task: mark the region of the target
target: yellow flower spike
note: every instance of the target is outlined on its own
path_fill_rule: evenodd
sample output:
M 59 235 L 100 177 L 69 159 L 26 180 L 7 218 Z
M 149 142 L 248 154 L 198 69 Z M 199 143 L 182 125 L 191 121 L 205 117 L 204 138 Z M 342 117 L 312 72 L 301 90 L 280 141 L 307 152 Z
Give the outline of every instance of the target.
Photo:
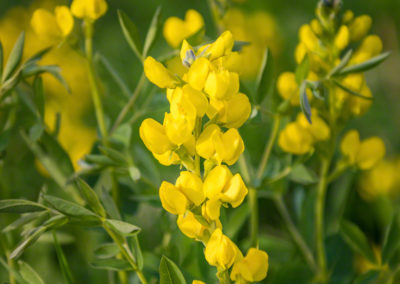
M 223 202 L 227 202 L 231 204 L 233 208 L 237 207 L 242 203 L 248 192 L 248 190 L 243 181 L 240 175 L 241 174 L 236 174 L 231 178 L 222 194 L 221 199 Z
M 214 145 L 215 138 L 213 137 L 219 136 L 221 135 L 221 131 L 219 127 L 215 124 L 211 124 L 204 129 L 198 139 L 196 143 L 196 152 L 203 158 L 207 160 L 211 159 L 215 154 L 216 149 L 215 148 L 215 143 Z
M 319 40 L 311 28 L 310 25 L 306 24 L 299 29 L 299 36 L 300 40 L 306 47 L 309 51 L 315 51 L 318 49 L 319 45 Z
M 283 72 L 278 78 L 277 83 L 277 87 L 278 91 L 282 98 L 286 99 L 290 99 L 290 103 L 293 105 L 299 105 L 299 87 L 296 81 L 295 73 L 291 72 Z
M 311 111 L 312 115 L 312 124 L 309 123 L 303 113 L 299 113 L 298 117 L 297 115 L 297 120 L 300 125 L 305 129 L 310 132 L 310 133 L 315 141 L 321 141 L 328 140 L 330 137 L 330 129 L 326 122 L 321 118 L 319 117 L 316 109 L 312 109 Z
M 150 81 L 156 85 L 161 88 L 175 88 L 179 82 L 178 81 L 172 73 L 162 64 L 154 59 L 154 58 L 150 56 L 145 59 L 144 64 L 144 71 L 146 76 L 149 80 Z
M 363 170 L 371 169 L 378 162 L 384 157 L 386 151 L 384 143 L 381 138 L 377 137 L 371 137 L 361 142 L 361 144 L 357 156 L 356 163 L 359 168 Z
M 159 190 L 159 194 L 162 205 L 163 208 L 167 211 L 172 214 L 184 214 L 189 204 L 188 200 L 184 194 L 175 186 L 169 182 L 163 181 L 161 185 Z
M 108 9 L 107 2 L 104 0 L 73 0 L 72 4 L 71 5 L 71 11 L 74 16 L 78 18 L 85 19 L 96 20 L 106 13 L 107 9 Z
M 351 41 L 358 41 L 365 37 L 369 31 L 372 25 L 372 20 L 370 16 L 366 15 L 363 15 L 356 17 L 350 25 L 349 28 Z
M 175 152 L 171 151 L 167 151 L 166 153 L 160 154 L 153 153 L 153 156 L 157 159 L 159 163 L 165 166 L 169 166 L 175 164 L 179 164 L 180 160 L 178 155 Z
M 228 70 L 218 71 L 214 71 L 209 74 L 204 87 L 204 91 L 208 94 L 210 98 L 220 100 L 225 100 L 229 99 L 234 95 L 238 93 L 239 89 L 239 77 L 237 73 L 227 71 Z
M 349 130 L 343 138 L 341 142 L 340 147 L 342 154 L 347 157 L 350 164 L 355 164 L 360 146 L 360 140 L 358 131 L 354 130 Z
M 254 248 L 250 248 L 246 256 L 240 260 L 235 263 L 232 269 L 230 276 L 233 281 L 239 281 L 239 278 L 249 282 L 258 282 L 263 280 L 267 275 L 268 270 L 269 266 L 268 259 L 268 254 L 261 250 Z
M 220 214 L 220 209 L 222 204 L 221 201 L 217 200 L 207 200 L 202 206 L 202 214 L 206 219 L 214 221 L 217 220 L 219 220 Z
M 349 103 L 350 111 L 354 116 L 359 116 L 363 114 L 368 110 L 372 103 L 372 100 L 367 99 L 354 96 L 351 96 L 350 99 L 350 105 Z M 366 97 L 372 98 L 372 94 L 371 91 L 365 83 L 364 83 L 360 91 L 360 94 Z
M 194 123 L 193 120 L 189 120 L 186 116 L 175 116 L 170 113 L 165 113 L 164 120 L 164 124 L 165 132 L 169 140 L 174 144 L 179 146 L 185 143 L 191 138 L 194 127 Z M 158 143 L 157 141 L 154 143 Z
M 350 38 L 350 35 L 348 27 L 344 25 L 342 25 L 339 29 L 336 36 L 334 41 L 334 45 L 340 50 L 342 50 L 348 46 Z
M 216 59 L 227 54 L 232 50 L 234 43 L 233 34 L 229 31 L 225 31 L 219 36 L 215 42 L 211 44 L 211 46 L 207 49 L 206 53 L 209 54 L 209 59 L 212 60 Z
M 204 27 L 204 21 L 202 16 L 196 11 L 191 9 L 186 12 L 184 21 L 176 17 L 172 17 L 168 18 L 164 24 L 163 31 L 163 35 L 166 40 L 168 44 L 174 48 L 178 48 L 180 44 L 181 44 L 183 40 L 188 38 L 196 33 Z
M 31 25 L 35 33 L 36 34 L 43 39 L 53 41 L 59 40 L 61 36 L 61 31 L 58 26 L 55 16 L 52 13 L 45 9 L 40 8 L 40 9 L 35 10 L 31 19 Z
M 375 56 L 379 55 L 382 50 L 383 47 L 381 39 L 378 36 L 374 35 L 370 35 L 365 38 L 364 39 L 361 44 L 352 57 L 350 63 L 356 64 L 361 63 Z
M 139 130 L 139 134 L 146 147 L 152 152 L 156 154 L 163 154 L 168 151 L 171 151 L 175 146 L 171 143 L 166 134 L 163 126 L 159 123 L 153 119 L 149 118 L 143 121 L 141 125 Z
M 193 173 L 186 171 L 181 171 L 180 175 L 176 181 L 176 187 L 179 188 L 182 193 L 184 193 L 187 198 L 193 203 L 197 206 L 201 205 L 201 204 L 205 199 L 205 197 L 203 191 L 203 183 L 200 177 L 197 175 Z
M 232 128 L 225 132 L 222 136 L 222 145 L 223 149 L 216 149 L 217 153 L 225 153 L 221 156 L 223 157 L 223 161 L 229 165 L 233 165 L 238 160 L 240 155 L 243 153 L 244 149 L 244 144 L 242 139 L 237 129 L 233 128 Z
M 177 224 L 182 233 L 186 235 L 187 237 L 192 238 L 199 239 L 203 239 L 206 229 L 206 227 L 199 222 L 191 211 L 186 211 L 186 213 L 182 215 L 179 215 L 177 220 Z
M 187 74 L 187 82 L 195 89 L 201 91 L 204 87 L 204 85 L 208 76 L 210 68 L 210 64 L 209 60 L 203 57 L 199 57 L 201 58 L 197 58 L 191 66 Z
M 57 6 L 54 11 L 56 19 L 57 24 L 60 29 L 62 34 L 64 37 L 68 36 L 71 32 L 73 28 L 74 24 L 74 20 L 70 11 L 68 7 L 66 6 Z
M 210 265 L 215 266 L 223 270 L 230 268 L 234 262 L 236 258 L 237 254 L 237 248 L 235 244 L 226 236 L 222 233 L 221 229 L 217 228 L 212 234 L 207 244 L 204 252 L 206 260 Z
M 312 148 L 313 139 L 310 133 L 303 128 L 299 123 L 295 122 L 290 122 L 292 123 L 287 124 L 285 128 L 281 131 L 279 135 L 278 142 L 279 146 L 286 152 L 300 155 L 308 153 Z
M 193 88 L 189 85 L 188 84 L 184 86 L 182 90 L 185 97 L 191 104 L 195 107 L 197 116 L 200 117 L 204 116 L 205 113 L 208 107 L 208 102 L 207 98 L 204 94 L 204 93 Z
M 217 166 L 209 172 L 204 182 L 203 187 L 204 193 L 206 197 L 212 200 L 216 200 L 218 199 L 228 183 L 232 177 L 232 174 L 226 165 L 221 165 Z

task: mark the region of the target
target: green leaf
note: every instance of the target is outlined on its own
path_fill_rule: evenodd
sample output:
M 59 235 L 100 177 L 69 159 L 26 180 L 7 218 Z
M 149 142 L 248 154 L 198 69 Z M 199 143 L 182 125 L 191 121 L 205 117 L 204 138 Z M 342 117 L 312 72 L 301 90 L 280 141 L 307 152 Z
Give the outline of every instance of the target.
M 44 119 L 45 102 L 44 93 L 43 82 L 41 77 L 37 76 L 38 77 L 35 77 L 33 84 L 33 100 L 41 118 Z
M 136 25 L 135 25 L 123 11 L 119 10 L 117 11 L 120 25 L 125 38 L 129 45 L 136 55 L 141 62 L 143 58 L 141 53 L 142 47 L 140 39 Z
M 9 140 L 11 133 L 11 129 L 13 128 L 8 128 L 0 133 L 0 152 L 1 152 L 7 148 L 9 141 Z
M 8 60 L 3 73 L 2 80 L 3 84 L 7 79 L 11 77 L 11 76 L 17 68 L 21 61 L 23 53 L 24 46 L 25 34 L 23 31 L 18 38 L 8 58 Z
M 243 47 L 246 46 L 248 46 L 252 43 L 245 41 L 241 41 L 235 40 L 232 49 L 233 52 L 238 52 L 242 51 Z
M 130 166 L 128 169 L 130 177 L 132 178 L 132 180 L 136 182 L 137 181 L 141 178 L 141 174 L 139 169 L 135 166 Z
M 105 220 L 106 225 L 107 224 L 116 231 L 121 234 L 125 236 L 131 236 L 138 233 L 141 229 L 138 227 L 129 223 L 123 221 L 111 219 L 109 219 Z
M 3 61 L 4 57 L 3 59 L 4 55 L 3 48 L 1 41 L 0 42 L 0 78 L 2 77 L 3 67 Z
M 352 250 L 362 255 L 367 259 L 373 263 L 376 263 L 376 259 L 374 253 L 371 248 L 366 237 L 362 231 L 360 230 L 358 226 L 348 221 L 343 220 L 340 225 L 340 232 L 345 242 L 349 245 Z
M 41 60 L 43 56 L 49 52 L 52 48 L 52 46 L 49 46 L 39 51 L 28 59 L 24 64 L 25 65 L 27 65 L 35 63 L 40 60 Z
M 30 265 L 23 261 L 18 261 L 19 271 L 23 279 L 30 283 L 31 284 L 43 284 L 45 283 L 42 279 L 38 274 Z
M 136 262 L 137 265 L 140 270 L 142 270 L 144 265 L 144 261 L 142 252 L 138 238 L 137 234 L 136 236 L 135 234 L 133 237 L 129 239 L 133 248 L 133 252 Z
M 307 185 L 312 184 L 318 182 L 318 178 L 316 174 L 313 171 L 302 164 L 298 164 L 293 167 L 288 176 L 291 180 L 301 184 Z
M 5 269 L 7 271 L 16 279 L 18 284 L 31 284 L 24 279 L 23 279 L 19 272 L 13 267 L 8 265 L 1 256 L 0 258 L 0 263 Z M 8 283 L 3 283 L 6 284 Z
M 125 260 L 121 259 L 100 259 L 94 261 L 90 263 L 91 266 L 97 269 L 111 270 L 114 271 L 123 271 L 132 270 L 132 268 L 130 264 Z
M 143 51 L 143 58 L 147 57 L 148 53 L 153 45 L 156 38 L 157 34 L 160 24 L 160 19 L 161 7 L 158 7 L 155 12 L 154 14 L 149 28 L 145 39 Z
M 345 91 L 351 95 L 356 96 L 362 98 L 366 100 L 373 100 L 373 97 L 368 97 L 361 94 L 355 91 L 354 91 L 347 87 L 343 85 L 339 82 L 336 80 L 332 80 L 333 83 L 338 87 Z
M 106 243 L 108 244 L 103 244 L 97 248 L 95 249 L 94 254 L 98 259 L 106 259 L 111 258 L 117 256 L 120 251 L 119 246 L 114 243 Z
M 62 84 L 66 90 L 70 93 L 70 89 L 67 82 L 65 80 L 62 76 L 60 67 L 56 65 L 45 65 L 43 66 L 34 64 L 25 65 L 22 71 L 22 75 L 26 78 L 36 75 L 39 75 L 43 73 L 48 73 L 50 74 Z
M 49 214 L 46 210 L 46 212 L 41 211 L 43 212 L 34 212 L 25 214 L 20 217 L 10 224 L 5 227 L 2 231 L 4 233 L 12 231 L 20 228 L 32 221 L 35 220 L 39 220 L 46 215 Z
M 350 50 L 346 52 L 346 53 L 341 60 L 339 64 L 332 69 L 329 73 L 327 77 L 331 77 L 335 75 L 343 69 L 348 63 L 351 58 L 352 54 L 353 54 L 353 50 L 351 48 Z
M 386 233 L 382 251 L 382 262 L 385 263 L 389 262 L 389 261 L 391 257 L 396 251 L 399 248 L 400 244 L 400 213 L 396 213 L 393 217 L 391 223 L 388 228 Z
M 104 167 L 117 167 L 119 164 L 114 161 L 108 157 L 103 155 L 95 154 L 87 154 L 84 159 L 87 163 L 92 164 L 93 164 Z
M 377 66 L 383 62 L 391 53 L 392 52 L 386 52 L 379 55 L 359 64 L 356 64 L 348 66 L 344 68 L 339 72 L 336 74 L 341 76 L 349 74 L 354 73 L 364 72 Z
M 52 236 L 53 234 L 54 245 L 56 249 L 56 253 L 63 277 L 66 282 L 66 283 L 71 284 L 75 283 L 68 262 L 62 249 L 58 241 L 57 235 L 56 234 L 54 230 L 53 229 Z
M 87 216 L 91 216 L 95 217 L 96 215 L 91 211 L 81 206 L 69 201 L 53 196 L 47 195 L 43 195 L 43 199 L 51 206 L 58 211 L 68 216 L 77 217 Z
M 120 220 L 121 218 L 118 208 L 114 201 L 108 192 L 105 188 L 102 188 L 100 199 L 102 202 L 104 206 L 107 213 L 111 218 Z
M 19 199 L 10 199 L 8 200 L 0 200 L 0 213 L 16 213 L 20 214 L 23 213 L 27 213 L 41 211 L 49 209 L 41 204 L 27 200 Z
M 99 148 L 100 152 L 114 161 L 118 164 L 122 165 L 126 165 L 128 164 L 126 159 L 124 155 L 117 151 L 111 148 L 102 146 L 99 146 Z
M 274 87 L 273 68 L 273 60 L 272 55 L 269 49 L 267 47 L 264 53 L 264 54 L 259 72 L 257 78 L 256 84 L 257 88 L 255 101 L 257 104 L 261 104 L 266 96 L 267 96 L 272 92 Z
M 373 284 L 380 283 L 376 281 L 378 281 L 381 271 L 377 270 L 369 270 L 369 271 L 363 274 L 356 278 L 353 284 Z
M 41 121 L 36 123 L 29 129 L 29 136 L 32 141 L 36 141 L 41 137 L 44 132 L 44 126 L 42 122 Z
M 235 237 L 245 223 L 249 216 L 249 212 L 248 203 L 244 203 L 239 207 L 234 210 L 228 221 L 228 222 L 224 228 L 225 232 L 226 235 L 231 239 L 235 238 Z
M 103 217 L 106 217 L 106 213 L 104 208 L 101 203 L 96 193 L 85 181 L 80 178 L 77 178 L 76 182 L 79 189 L 85 199 L 91 208 L 99 215 Z
M 302 61 L 297 67 L 295 73 L 296 81 L 298 85 L 301 85 L 303 81 L 307 78 L 309 72 L 310 66 L 309 61 L 309 57 L 305 55 Z
M 310 124 L 312 123 L 311 116 L 311 110 L 306 91 L 306 83 L 305 81 L 301 84 L 300 89 L 300 107 L 303 113 L 306 117 L 307 119 Z
M 182 273 L 178 267 L 173 261 L 168 258 L 164 256 L 162 256 L 159 269 L 160 279 L 160 284 L 186 284 L 186 282 Z

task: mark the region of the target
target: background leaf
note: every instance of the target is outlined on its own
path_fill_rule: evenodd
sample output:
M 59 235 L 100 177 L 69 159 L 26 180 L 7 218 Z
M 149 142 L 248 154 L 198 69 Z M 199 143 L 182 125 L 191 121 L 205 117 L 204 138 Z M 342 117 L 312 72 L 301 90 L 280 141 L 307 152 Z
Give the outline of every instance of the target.
M 168 258 L 164 256 L 162 256 L 160 264 L 159 272 L 160 274 L 160 284 L 186 284 L 186 282 L 184 278 L 182 273 L 178 267 L 173 261 Z

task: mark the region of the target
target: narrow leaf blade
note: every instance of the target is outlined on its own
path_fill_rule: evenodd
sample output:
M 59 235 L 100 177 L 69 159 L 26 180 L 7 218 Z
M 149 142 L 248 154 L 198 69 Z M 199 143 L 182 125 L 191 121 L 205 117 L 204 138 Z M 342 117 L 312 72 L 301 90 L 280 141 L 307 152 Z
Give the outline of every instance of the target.
M 273 80 L 273 60 L 272 55 L 270 51 L 271 50 L 267 48 L 264 53 L 261 66 L 257 78 L 257 88 L 256 97 L 255 99 L 256 103 L 260 104 L 263 102 L 264 98 L 270 94 L 273 89 L 274 85 Z
M 139 59 L 140 60 L 142 61 L 142 53 L 141 55 L 142 48 L 140 39 L 137 28 L 136 26 L 124 12 L 120 10 L 118 10 L 118 14 L 119 22 L 125 38 L 131 48 Z
M 355 73 L 364 72 L 373 68 L 379 65 L 388 58 L 391 53 L 392 52 L 386 52 L 379 55 L 359 64 L 350 65 L 350 66 L 344 68 L 339 72 L 336 74 L 343 76 L 351 73 Z
M 25 33 L 23 31 L 18 38 L 10 54 L 5 67 L 4 70 L 2 78 L 2 82 L 5 82 L 14 72 L 17 68 L 21 61 L 23 53 L 25 37 Z
M 161 7 L 158 7 L 155 12 L 152 19 L 149 29 L 147 33 L 144 45 L 143 52 L 143 57 L 145 58 L 153 45 L 157 35 L 158 30 L 160 25 L 160 21 Z
M 160 284 L 186 284 L 186 282 L 182 273 L 178 267 L 173 261 L 168 258 L 164 256 L 162 256 L 159 269 L 160 277 Z

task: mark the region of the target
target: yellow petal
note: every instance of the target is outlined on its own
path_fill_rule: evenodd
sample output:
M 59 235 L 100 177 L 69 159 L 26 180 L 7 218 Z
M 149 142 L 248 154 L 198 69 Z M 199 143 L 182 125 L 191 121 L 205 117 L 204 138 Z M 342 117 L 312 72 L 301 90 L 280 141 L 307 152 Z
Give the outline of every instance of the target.
M 355 130 L 351 130 L 347 132 L 347 133 L 343 138 L 340 146 L 342 154 L 347 157 L 347 158 L 350 163 L 350 164 L 354 164 L 356 161 L 358 153 L 360 149 L 360 142 L 359 133 Z
M 173 184 L 163 181 L 161 185 L 159 190 L 159 194 L 162 205 L 164 209 L 172 214 L 184 214 L 188 206 L 188 201 L 184 194 L 176 187 Z
M 175 116 L 170 113 L 165 113 L 164 120 L 164 124 L 165 132 L 169 140 L 174 144 L 179 146 L 183 144 L 189 140 L 193 134 L 192 133 L 194 128 L 194 124 L 193 120 L 189 120 L 186 116 Z
M 235 208 L 238 207 L 243 201 L 248 192 L 248 190 L 243 181 L 240 175 L 241 174 L 235 174 L 230 180 L 227 185 L 225 190 L 224 190 L 222 195 L 221 198 L 222 201 L 230 203 L 234 209 Z
M 354 19 L 350 26 L 349 27 L 351 41 L 358 41 L 362 39 L 362 38 L 366 36 L 370 29 L 372 24 L 372 20 L 370 16 L 366 15 L 361 15 Z
M 193 213 L 191 211 L 187 211 L 184 215 L 179 215 L 177 220 L 177 224 L 182 233 L 186 235 L 187 237 L 192 238 L 201 239 L 204 237 L 203 235 L 206 229 L 206 227 L 201 224 L 195 217 Z
M 278 78 L 277 85 L 277 89 L 282 98 L 286 99 L 284 100 L 290 99 L 291 104 L 294 105 L 299 105 L 299 87 L 296 81 L 295 73 L 291 72 L 283 72 Z
M 187 74 L 187 82 L 195 89 L 201 91 L 204 87 L 204 85 L 208 76 L 210 68 L 210 64 L 209 60 L 203 57 L 199 57 L 201 58 L 196 59 L 192 65 L 191 66 Z
M 178 187 L 182 193 L 184 193 L 187 198 L 193 203 L 197 206 L 199 206 L 205 199 L 205 197 L 203 191 L 203 184 L 201 178 L 197 175 L 193 173 L 186 171 L 182 171 L 176 182 L 176 187 Z
M 347 26 L 343 25 L 339 28 L 339 29 L 334 41 L 335 46 L 340 50 L 344 49 L 349 44 L 350 36 L 349 30 Z
M 235 260 L 237 253 L 237 248 L 235 244 L 226 236 L 222 232 L 218 227 L 212 234 L 207 244 L 204 252 L 206 260 L 209 264 L 217 267 L 224 270 L 230 268 Z
M 52 41 L 59 39 L 61 36 L 61 32 L 59 28 L 58 27 L 55 16 L 50 12 L 47 10 L 41 8 L 34 11 L 31 21 L 31 25 L 34 31 L 37 35 L 43 39 L 49 40 Z
M 305 129 L 298 123 L 293 122 L 288 124 L 287 124 L 285 128 L 280 132 L 278 140 L 279 145 L 284 151 L 298 155 L 307 153 L 311 150 L 312 146 L 313 139 L 310 133 Z
M 141 138 L 146 147 L 152 152 L 156 154 L 163 154 L 168 151 L 170 151 L 175 147 L 170 141 L 166 135 L 164 127 L 159 123 L 153 119 L 149 118 L 143 121 L 140 127 L 139 132 Z
M 66 6 L 57 6 L 54 11 L 56 19 L 56 21 L 64 37 L 70 34 L 73 28 L 74 24 L 74 20 L 70 11 L 68 7 Z
M 244 150 L 244 144 L 242 139 L 239 133 L 236 128 L 232 128 L 225 132 L 222 136 L 222 142 L 221 146 L 224 148 L 220 149 L 216 148 L 217 152 L 223 152 L 220 154 L 222 157 L 224 162 L 228 164 L 229 165 L 233 165 L 237 161 Z
M 146 76 L 149 80 L 150 81 L 156 85 L 161 88 L 175 88 L 178 83 L 177 79 L 173 76 L 167 68 L 159 62 L 154 59 L 154 58 L 149 56 L 145 59 L 144 64 L 144 71 L 146 75 Z
M 358 167 L 363 170 L 369 169 L 371 168 L 384 157 L 385 153 L 385 147 L 384 143 L 381 138 L 377 137 L 372 137 L 362 141 L 356 160 Z
M 232 175 L 230 171 L 225 165 L 220 165 L 222 166 L 217 166 L 209 172 L 204 182 L 203 187 L 204 193 L 206 197 L 212 200 L 214 200 L 219 199 L 222 193 L 232 177 Z
M 73 1 L 71 5 L 71 12 L 75 17 L 80 18 L 86 18 L 88 19 L 95 20 L 104 15 L 108 8 L 107 4 L 105 0 L 73 0 Z

